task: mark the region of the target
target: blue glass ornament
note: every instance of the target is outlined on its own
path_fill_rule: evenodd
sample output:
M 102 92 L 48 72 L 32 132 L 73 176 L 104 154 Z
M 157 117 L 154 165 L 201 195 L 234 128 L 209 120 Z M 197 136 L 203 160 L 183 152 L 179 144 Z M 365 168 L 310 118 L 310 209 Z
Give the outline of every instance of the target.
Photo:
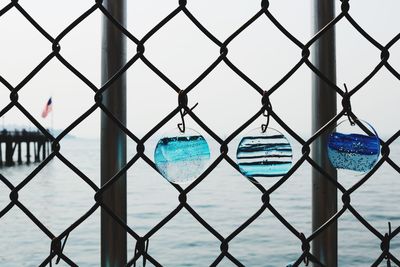
M 277 177 L 285 175 L 290 169 L 292 165 L 292 148 L 286 137 L 280 132 L 272 128 L 267 128 L 264 133 L 259 127 L 246 134 L 241 140 L 238 146 L 236 155 L 239 168 L 242 174 L 248 177 Z
M 365 173 L 372 169 L 378 160 L 380 153 L 380 141 L 378 135 L 373 127 L 367 122 L 362 120 L 354 121 L 363 124 L 369 132 L 369 134 L 365 133 L 357 124 L 352 125 L 349 120 L 344 120 L 337 125 L 337 129 L 329 135 L 328 144 L 328 157 L 333 167 L 340 169 L 348 170 L 360 173 Z
M 193 181 L 203 173 L 207 167 L 210 159 L 210 150 L 207 142 L 204 137 L 192 129 L 186 128 L 184 134 L 177 129 L 175 129 L 172 134 L 168 134 L 159 140 L 155 149 L 154 158 L 157 168 L 164 177 L 169 181 L 173 183 L 182 184 L 188 183 Z

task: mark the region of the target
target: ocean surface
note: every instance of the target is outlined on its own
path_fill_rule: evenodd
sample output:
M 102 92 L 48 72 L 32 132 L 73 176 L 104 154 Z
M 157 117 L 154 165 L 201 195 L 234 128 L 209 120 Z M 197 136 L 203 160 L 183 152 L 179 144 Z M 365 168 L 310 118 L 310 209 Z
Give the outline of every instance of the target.
M 19 192 L 19 200 L 56 236 L 86 212 L 94 203 L 94 191 L 56 158 Z M 188 194 L 188 202 L 201 216 L 221 234 L 226 237 L 261 207 L 261 195 L 256 187 L 227 163 L 223 161 L 204 181 Z M 183 210 L 151 238 L 148 252 L 164 266 L 209 266 L 220 253 L 220 242 L 201 225 L 187 211 Z M 229 251 L 246 266 L 285 266 L 299 257 L 301 253 L 301 242 L 279 222 L 267 209 L 261 216 L 229 243 Z M 127 173 L 128 194 L 128 223 L 132 229 L 141 235 L 145 234 L 179 204 L 177 191 L 161 176 L 140 159 Z M 12 267 L 37 266 L 49 255 L 50 240 L 19 208 L 13 207 L 0 221 L 0 266 Z M 351 202 L 363 217 L 383 234 L 388 231 L 388 220 L 394 229 L 400 225 L 400 175 L 386 163 L 372 178 L 351 196 Z M 306 163 L 271 196 L 271 204 L 299 231 L 308 236 L 311 232 L 311 167 Z M 339 219 L 339 266 L 370 266 L 381 253 L 379 240 L 362 225 L 350 212 L 346 211 Z M 94 214 L 71 233 L 64 252 L 80 266 L 99 266 L 100 259 L 99 252 L 100 213 L 98 209 Z M 99 141 L 75 138 L 62 140 L 61 153 L 97 184 L 100 180 L 99 152 Z M 1 173 L 16 185 L 39 165 L 33 164 L 0 169 Z M 339 180 L 347 188 L 359 180 L 362 176 L 339 171 Z M 0 182 L 0 210 L 9 203 L 9 189 Z M 391 148 L 391 159 L 400 164 L 400 144 L 394 144 Z M 393 255 L 400 256 L 400 236 L 390 242 Z M 146 153 L 152 160 L 157 140 L 150 140 L 146 147 Z M 258 178 L 266 188 L 276 182 L 278 178 Z M 217 157 L 219 149 L 215 143 L 210 142 L 212 160 Z M 293 142 L 293 161 L 300 157 L 300 147 Z M 133 256 L 135 241 L 128 237 L 129 257 Z M 234 160 L 238 141 L 230 144 L 230 155 Z M 135 144 L 129 143 L 129 157 L 134 156 Z M 224 259 L 219 266 L 235 266 L 229 260 Z M 62 262 L 57 266 L 68 266 Z M 338 206 L 341 207 L 341 195 Z

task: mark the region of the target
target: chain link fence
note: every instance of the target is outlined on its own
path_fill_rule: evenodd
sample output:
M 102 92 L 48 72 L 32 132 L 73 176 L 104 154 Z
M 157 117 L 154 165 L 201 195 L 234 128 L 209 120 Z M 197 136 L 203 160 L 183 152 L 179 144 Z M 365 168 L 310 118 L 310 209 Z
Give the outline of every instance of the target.
M 245 22 L 225 40 L 218 39 L 191 13 L 186 0 L 179 0 L 175 9 L 140 39 L 114 19 L 103 5 L 101 0 L 94 1 L 93 5 L 56 36 L 50 35 L 24 8 L 17 0 L 13 0 L 0 10 L 0 17 L 15 9 L 45 37 L 52 46 L 52 52 L 38 65 L 14 88 L 2 75 L 0 81 L 10 91 L 10 102 L 0 112 L 0 117 L 4 116 L 11 108 L 16 108 L 52 142 L 52 152 L 20 183 L 14 184 L 1 173 L 0 180 L 9 190 L 9 203 L 4 207 L 0 207 L 0 220 L 12 209 L 20 209 L 48 238 L 50 253 L 39 266 L 45 266 L 61 260 L 71 266 L 78 266 L 63 250 L 69 235 L 97 210 L 101 209 L 112 217 L 126 232 L 129 239 L 134 239 L 136 243 L 134 258 L 129 259 L 128 266 L 135 266 L 139 260 L 143 260 L 143 266 L 147 262 L 159 267 L 164 264 L 148 252 L 149 240 L 182 210 L 186 210 L 211 234 L 220 241 L 220 253 L 210 266 L 216 266 L 224 259 L 228 259 L 234 266 L 244 266 L 229 249 L 229 244 L 245 229 L 249 226 L 263 213 L 271 213 L 298 241 L 298 257 L 292 265 L 297 266 L 311 262 L 316 266 L 326 266 L 310 251 L 312 241 L 340 218 L 345 212 L 349 212 L 373 235 L 381 242 L 381 253 L 372 266 L 383 264 L 400 266 L 400 259 L 392 253 L 390 243 L 400 233 L 400 226 L 383 233 L 374 228 L 352 205 L 351 197 L 385 162 L 400 173 L 400 167 L 390 158 L 390 146 L 400 135 L 400 130 L 386 140 L 381 140 L 381 157 L 375 167 L 350 188 L 345 187 L 312 159 L 310 155 L 312 142 L 346 116 L 356 120 L 357 110 L 351 110 L 351 100 L 382 68 L 386 68 L 398 80 L 400 75 L 389 62 L 390 50 L 400 39 L 400 33 L 386 44 L 379 43 L 363 29 L 351 15 L 350 9 L 351 1 L 341 0 L 341 12 L 327 25 L 306 43 L 300 41 L 280 23 L 270 11 L 270 2 L 265 0 L 261 1 L 260 10 Z M 113 212 L 102 200 L 103 196 L 140 158 L 158 173 L 154 161 L 145 155 L 146 142 L 162 127 L 181 112 L 185 112 L 200 127 L 220 145 L 220 154 L 196 180 L 185 188 L 175 184 L 170 184 L 176 189 L 179 205 L 142 237 Z M 267 189 L 253 178 L 248 181 L 259 191 L 260 200 L 259 209 L 230 234 L 225 236 L 220 233 L 201 216 L 187 201 L 189 195 L 223 160 L 239 172 L 238 164 L 228 154 L 232 140 L 238 136 L 257 119 L 266 114 L 302 146 L 302 155 L 293 165 L 289 172 Z M 99 187 L 60 152 L 60 141 L 92 114 L 99 109 L 105 114 L 132 140 L 137 144 L 136 154 L 104 185 Z M 53 136 L 19 101 L 18 95 L 37 73 L 52 60 L 57 60 L 61 63 L 92 90 L 94 99 L 92 106 L 57 136 Z M 91 208 L 60 234 L 56 235 L 33 214 L 19 198 L 19 192 L 30 183 L 41 170 L 56 157 L 93 189 L 93 202 Z M 94 84 L 71 64 L 62 54 L 60 42 L 80 24 L 95 12 L 99 11 L 125 35 L 128 40 L 136 45 L 137 51 L 117 73 L 99 88 Z M 109 111 L 102 102 L 102 95 L 138 61 L 143 62 L 146 66 L 166 83 L 176 94 L 178 105 L 148 132 L 141 138 L 132 132 Z M 163 28 L 178 14 L 184 14 L 220 51 L 214 62 L 186 88 L 180 88 L 146 57 L 146 45 L 156 32 Z M 258 93 L 261 103 L 259 111 L 224 139 L 215 133 L 188 105 L 188 95 L 220 64 L 224 64 L 253 89 Z M 298 48 L 298 61 L 272 88 L 262 88 L 248 76 L 229 59 L 229 44 L 261 17 L 265 17 Z M 303 66 L 306 66 L 335 92 L 341 101 L 342 107 L 332 120 L 309 138 L 305 139 L 289 127 L 274 109 L 274 104 L 269 97 L 279 91 L 283 84 Z M 343 204 L 336 214 L 318 229 L 308 236 L 292 225 L 288 221 L 270 202 L 271 196 L 303 165 L 307 164 L 319 172 L 333 185 L 337 188 Z M 345 91 L 325 76 L 310 60 L 310 48 L 328 31 L 341 21 L 346 21 L 381 53 L 381 60 L 369 74 L 355 87 Z

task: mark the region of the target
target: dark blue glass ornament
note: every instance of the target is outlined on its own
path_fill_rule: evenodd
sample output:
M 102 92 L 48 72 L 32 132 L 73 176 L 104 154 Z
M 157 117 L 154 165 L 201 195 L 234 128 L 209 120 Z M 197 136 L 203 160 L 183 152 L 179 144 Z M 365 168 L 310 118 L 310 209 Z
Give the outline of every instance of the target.
M 354 122 L 353 126 L 349 120 L 345 120 L 338 124 L 337 129 L 329 135 L 328 144 L 328 156 L 331 163 L 335 168 L 364 173 L 372 169 L 378 160 L 380 153 L 380 140 L 374 128 L 367 122 L 360 120 Z M 368 134 L 356 124 L 359 123 L 366 127 Z

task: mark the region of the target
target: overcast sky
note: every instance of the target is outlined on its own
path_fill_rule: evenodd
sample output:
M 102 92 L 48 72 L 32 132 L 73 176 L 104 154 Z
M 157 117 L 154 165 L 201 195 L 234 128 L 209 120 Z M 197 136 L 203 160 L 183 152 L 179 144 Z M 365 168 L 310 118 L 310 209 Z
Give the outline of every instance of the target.
M 185 88 L 219 56 L 219 48 L 204 36 L 182 13 L 172 20 L 146 43 L 146 57 L 180 87 Z M 260 96 L 222 62 L 216 69 L 189 94 L 190 104 L 200 103 L 194 112 L 220 135 L 228 135 L 260 109 Z M 301 58 L 301 51 L 279 32 L 264 15 L 229 45 L 229 59 L 264 89 L 269 89 Z M 20 102 L 45 126 L 50 127 L 50 118 L 42 119 L 40 114 L 49 97 L 53 96 L 54 128 L 64 128 L 93 104 L 93 92 L 57 60 L 53 58 L 19 93 Z M 1 48 L 0 53 L 0 74 L 15 86 L 38 64 L 51 52 L 51 44 L 22 17 L 17 10 L 13 10 L 0 17 Z M 128 127 L 140 137 L 177 106 L 177 94 L 139 60 L 128 71 Z M 368 121 L 383 135 L 392 134 L 400 127 L 399 114 L 400 82 L 384 68 L 353 99 L 353 111 L 361 118 Z M 371 45 L 345 20 L 336 26 L 337 44 L 337 82 L 340 87 L 345 81 L 350 89 L 356 86 L 380 61 L 380 52 Z M 102 15 L 97 11 L 61 40 L 61 54 L 96 85 L 100 87 L 101 23 Z M 260 1 L 246 0 L 188 0 L 188 9 L 220 40 L 224 40 L 260 9 Z M 271 98 L 274 110 L 294 129 L 305 135 L 310 134 L 310 122 L 311 71 L 304 65 Z M 395 0 L 352 0 L 350 13 L 366 31 L 384 45 L 399 32 L 400 18 L 398 14 L 400 2 Z M 18 1 L 43 28 L 55 37 L 70 23 L 90 7 L 95 1 L 22 0 Z M 136 37 L 141 38 L 155 25 L 177 7 L 178 0 L 156 0 L 136 1 L 128 0 L 128 28 Z M 311 38 L 312 7 L 311 1 L 270 0 L 270 10 L 285 27 L 304 43 Z M 100 115 L 99 110 L 71 133 L 78 136 L 95 138 L 99 136 Z M 6 124 L 29 125 L 29 121 L 15 108 L 2 119 Z M 391 49 L 390 63 L 400 70 L 400 42 Z M 9 103 L 9 91 L 0 84 L 0 109 Z M 180 119 L 176 117 L 161 132 L 174 128 Z M 128 43 L 129 57 L 133 56 L 136 49 L 134 44 Z M 262 118 L 248 129 L 256 127 L 263 122 Z M 188 127 L 198 129 L 196 125 L 188 120 Z M 0 8 L 11 1 L 0 0 Z M 336 9 L 339 13 L 339 0 Z

